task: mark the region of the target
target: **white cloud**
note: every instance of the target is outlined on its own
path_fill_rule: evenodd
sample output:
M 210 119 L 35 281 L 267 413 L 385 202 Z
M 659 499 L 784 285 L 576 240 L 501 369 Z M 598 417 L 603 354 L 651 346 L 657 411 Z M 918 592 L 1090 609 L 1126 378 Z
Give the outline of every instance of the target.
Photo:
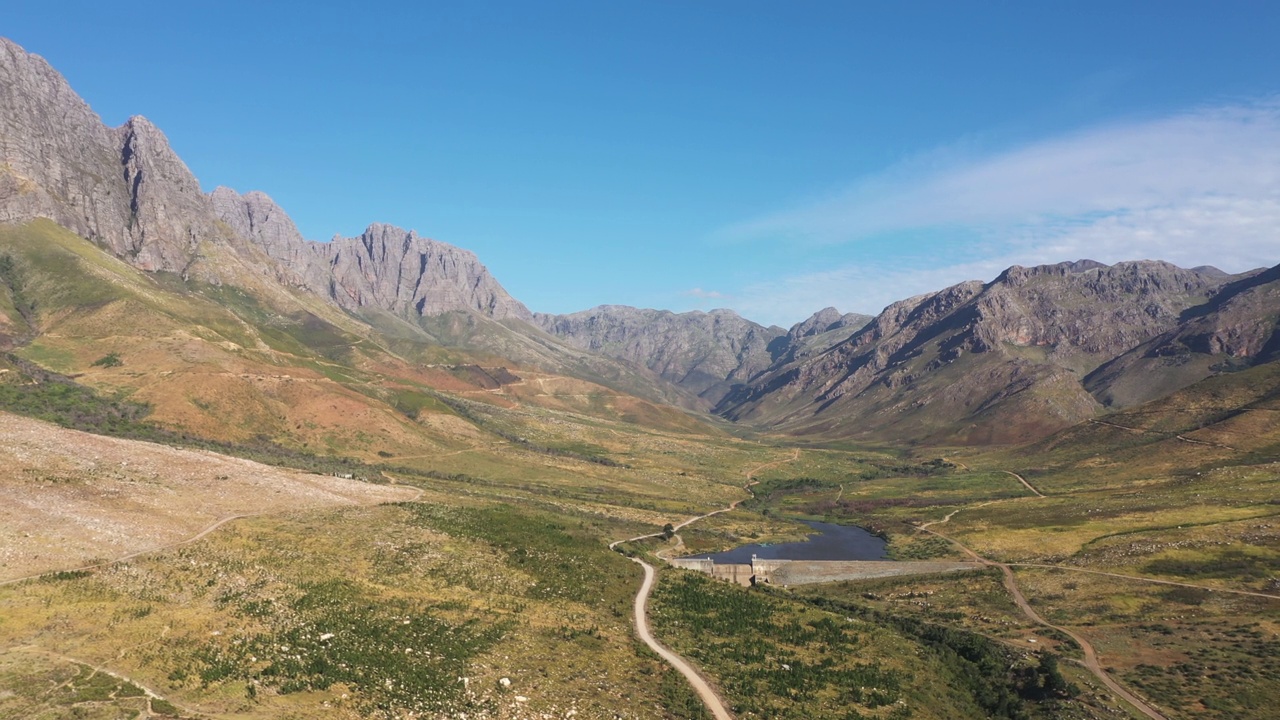
M 965 248 L 969 261 L 925 263 L 896 254 L 911 248 L 884 248 L 873 262 L 799 275 L 743 289 L 739 308 L 745 315 L 773 322 L 794 322 L 831 303 L 844 310 L 875 311 L 892 301 L 968 279 L 992 279 L 1003 267 L 1088 258 L 1106 262 L 1157 257 L 1184 266 L 1212 264 L 1232 272 L 1280 262 L 1280 102 L 1269 100 L 1252 104 L 1202 109 L 1158 120 L 1109 125 L 980 158 L 954 159 L 955 153 L 936 153 L 863 180 L 834 196 L 726 228 L 721 235 L 744 240 L 857 244 L 862 250 L 877 248 L 893 234 L 925 231 L 934 236 L 953 231 L 961 237 L 981 237 L 984 242 Z
M 701 288 L 695 287 L 680 294 L 687 296 L 699 299 L 722 299 L 726 297 L 723 293 L 712 290 L 704 290 Z
M 1106 126 L 978 159 L 943 159 L 948 153 L 939 152 L 862 180 L 842 192 L 795 209 L 765 216 L 725 229 L 725 236 L 753 239 L 801 238 L 826 242 L 853 241 L 880 233 L 929 227 L 976 226 L 998 229 L 1028 223 L 1052 226 L 1090 215 L 1117 213 L 1169 206 L 1204 198 L 1276 198 L 1280 193 L 1280 102 L 1202 110 L 1155 121 Z

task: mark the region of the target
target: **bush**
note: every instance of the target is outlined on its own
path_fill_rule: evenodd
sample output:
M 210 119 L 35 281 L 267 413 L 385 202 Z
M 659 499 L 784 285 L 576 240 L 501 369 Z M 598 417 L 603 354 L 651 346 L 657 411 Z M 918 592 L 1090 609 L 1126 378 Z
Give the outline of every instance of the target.
M 112 352 L 94 361 L 91 365 L 93 367 L 113 368 L 122 366 L 123 364 L 117 353 Z

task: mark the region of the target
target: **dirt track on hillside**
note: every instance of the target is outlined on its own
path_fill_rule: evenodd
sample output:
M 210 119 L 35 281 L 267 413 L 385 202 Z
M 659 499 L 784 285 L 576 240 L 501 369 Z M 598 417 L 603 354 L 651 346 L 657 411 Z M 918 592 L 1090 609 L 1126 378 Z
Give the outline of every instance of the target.
M 1003 576 L 1003 584 L 1015 603 L 1027 618 L 1038 625 L 1056 630 L 1072 638 L 1082 649 L 1084 656 L 1083 665 L 1114 693 L 1151 720 L 1168 720 L 1163 715 L 1117 682 L 1105 671 L 1098 659 L 1096 651 L 1088 640 L 1067 628 L 1051 624 L 1042 618 L 1031 606 L 1019 588 L 1010 565 L 990 560 L 980 555 L 970 548 L 950 537 L 930 528 L 930 526 L 948 522 L 960 510 L 956 510 L 947 515 L 943 520 L 924 524 L 918 526 L 921 530 L 946 540 L 983 565 L 999 568 Z

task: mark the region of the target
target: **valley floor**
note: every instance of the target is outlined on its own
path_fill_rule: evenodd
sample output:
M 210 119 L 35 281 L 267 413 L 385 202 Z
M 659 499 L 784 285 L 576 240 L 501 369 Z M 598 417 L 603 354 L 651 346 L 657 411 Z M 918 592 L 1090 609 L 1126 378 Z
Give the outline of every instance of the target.
M 107 717 L 143 715 L 222 718 L 328 717 L 613 718 L 1264 718 L 1280 685 L 1280 513 L 1274 505 L 1280 465 L 1241 461 L 1221 447 L 1177 442 L 1176 471 L 1130 463 L 1131 446 L 1095 443 L 1083 466 L 1060 449 L 1017 464 L 999 453 L 948 453 L 948 460 L 867 450 L 791 446 L 635 431 L 615 424 L 593 430 L 592 441 L 630 447 L 629 469 L 552 456 L 509 455 L 523 470 L 506 478 L 432 471 L 430 463 L 457 464 L 457 453 L 403 459 L 427 465 L 411 472 L 378 471 L 378 484 L 271 467 L 219 455 L 81 433 L 10 415 L 0 415 L 8 473 L 1 479 L 6 555 L 0 598 L 0 716 Z M 789 588 L 742 588 L 662 565 L 660 557 L 805 536 L 799 518 L 859 524 L 884 534 L 894 559 L 982 559 L 990 571 L 851 581 Z M 646 608 L 652 636 L 705 679 L 711 710 L 684 676 L 635 638 L 636 592 L 651 589 Z M 676 478 L 699 500 L 659 505 L 653 489 Z M 496 446 L 465 462 L 499 467 L 508 451 Z M 607 543 L 624 536 L 617 550 L 658 564 L 652 578 Z

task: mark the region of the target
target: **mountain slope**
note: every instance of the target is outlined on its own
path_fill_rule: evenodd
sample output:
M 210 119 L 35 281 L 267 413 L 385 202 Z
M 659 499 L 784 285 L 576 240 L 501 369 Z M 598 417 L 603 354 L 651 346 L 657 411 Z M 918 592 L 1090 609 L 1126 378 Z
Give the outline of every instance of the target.
M 1280 317 L 1280 265 L 1267 270 L 1253 273 L 1223 286 L 1209 303 L 1185 310 L 1178 326 L 1141 344 L 1097 369 L 1085 379 L 1085 387 L 1108 407 L 1126 407 L 1159 398 L 1217 373 L 1236 371 L 1280 358 L 1280 335 L 1276 332 Z
M 973 281 L 890 305 L 861 332 L 817 355 L 782 363 L 726 397 L 715 410 L 729 418 L 767 424 L 796 432 L 846 436 L 906 438 L 936 442 L 1005 443 L 1033 439 L 1092 416 L 1101 408 L 1080 380 L 1104 362 L 1177 325 L 1184 311 L 1207 300 L 1228 278 L 1218 271 L 1181 269 L 1166 263 L 1144 261 L 1105 266 L 1090 260 L 1031 268 L 1011 267 L 990 283 Z
M 785 331 L 776 327 L 766 328 L 743 318 L 730 310 L 696 311 L 678 314 L 663 310 L 642 309 L 612 305 L 565 315 L 538 314 L 535 321 L 546 331 L 582 349 L 620 359 L 650 369 L 669 382 L 702 398 L 707 408 L 723 397 L 734 383 L 744 382 L 773 363 L 779 339 L 785 338 Z
M 136 268 L 150 273 L 170 273 L 184 281 L 221 289 L 224 299 L 245 296 L 262 319 L 311 317 L 386 351 L 395 345 L 400 359 L 429 364 L 446 357 L 451 363 L 529 364 L 544 372 L 568 374 L 663 402 L 693 403 L 690 395 L 666 384 L 650 372 L 566 346 L 531 325 L 532 314 L 502 288 L 472 253 L 389 225 L 373 224 L 360 236 L 323 243 L 304 240 L 289 216 L 263 193 L 238 194 L 224 187 L 204 196 L 195 177 L 170 148 L 162 132 L 139 116 L 117 129 L 108 128 L 46 61 L 0 38 L 0 222 L 17 228 L 46 217 Z

